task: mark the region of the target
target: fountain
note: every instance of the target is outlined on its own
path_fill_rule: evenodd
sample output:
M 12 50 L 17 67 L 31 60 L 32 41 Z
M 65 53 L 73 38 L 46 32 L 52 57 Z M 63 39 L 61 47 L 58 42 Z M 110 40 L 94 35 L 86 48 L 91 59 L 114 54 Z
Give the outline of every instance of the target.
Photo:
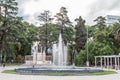
M 21 68 L 15 69 L 16 71 L 21 72 L 33 73 L 46 72 L 92 72 L 101 71 L 101 70 L 93 68 L 83 67 L 68 66 L 67 65 L 68 61 L 67 56 L 68 55 L 67 52 L 68 51 L 67 46 L 63 43 L 62 36 L 60 33 L 59 36 L 58 44 L 53 44 L 53 50 L 52 48 L 53 56 L 53 65 L 49 66 L 48 65 L 44 66 L 46 65 L 41 66 L 37 65 L 34 65 L 34 68 L 33 66 L 29 68 L 28 67 L 26 68 Z M 35 61 L 38 57 L 38 55 L 36 59 L 33 59 L 34 64 L 36 61 Z M 37 53 L 33 54 L 34 55 Z
M 53 64 L 57 66 L 66 66 L 67 64 L 67 46 L 65 46 L 62 40 L 62 35 L 60 33 L 59 36 L 58 44 L 53 44 Z

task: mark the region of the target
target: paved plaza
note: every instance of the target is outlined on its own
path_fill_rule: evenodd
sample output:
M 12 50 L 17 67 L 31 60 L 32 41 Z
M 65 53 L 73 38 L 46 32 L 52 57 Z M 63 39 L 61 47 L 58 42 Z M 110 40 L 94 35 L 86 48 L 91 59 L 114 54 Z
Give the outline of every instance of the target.
M 120 74 L 118 70 L 118 74 L 103 75 L 91 76 L 50 76 L 36 75 L 25 75 L 11 74 L 1 73 L 4 69 L 2 67 L 0 67 L 0 80 L 120 80 Z M 17 68 L 19 67 L 6 67 L 5 69 L 12 69 Z

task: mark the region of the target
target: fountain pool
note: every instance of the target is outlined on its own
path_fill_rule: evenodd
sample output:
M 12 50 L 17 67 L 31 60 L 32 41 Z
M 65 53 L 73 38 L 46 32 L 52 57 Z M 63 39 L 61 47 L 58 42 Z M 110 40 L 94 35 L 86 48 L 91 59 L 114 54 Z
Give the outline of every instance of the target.
M 15 69 L 15 71 L 20 72 L 33 73 L 47 72 L 97 72 L 102 71 L 102 70 L 94 68 L 86 67 L 80 67 L 66 66 L 38 66 L 37 68 L 37 66 L 34 68 L 21 68 Z

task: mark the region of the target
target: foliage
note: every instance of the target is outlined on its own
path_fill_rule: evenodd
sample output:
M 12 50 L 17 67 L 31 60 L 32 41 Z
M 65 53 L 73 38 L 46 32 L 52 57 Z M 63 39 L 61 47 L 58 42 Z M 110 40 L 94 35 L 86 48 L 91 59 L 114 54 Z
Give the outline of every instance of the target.
M 87 32 L 85 26 L 85 20 L 82 19 L 81 16 L 77 19 L 74 20 L 77 21 L 77 25 L 75 27 L 76 32 L 75 35 L 75 46 L 78 53 L 82 50 L 80 49 L 84 49 L 85 44 L 87 39 Z
M 50 11 L 49 10 L 45 10 L 42 14 L 41 12 L 40 15 L 38 17 L 40 21 L 44 22 L 44 24 L 45 25 L 41 26 L 46 28 L 40 28 L 45 30 L 41 31 L 44 33 L 40 34 L 41 36 L 39 38 L 43 37 L 42 38 L 40 41 L 42 46 L 46 48 L 45 49 L 46 54 L 47 54 L 48 44 L 49 41 L 47 40 L 49 39 L 48 36 L 49 35 L 48 30 L 48 26 L 49 28 L 48 23 L 49 25 L 52 19 L 50 15 Z M 39 37 L 39 34 L 38 35 Z M 42 39 L 43 39 L 43 40 L 42 41 Z M 46 46 L 44 46 L 44 45 L 45 45 Z
M 14 0 L 1 0 L 0 3 L 0 9 L 1 7 L 0 11 L 1 9 L 0 14 L 1 19 L 0 24 L 1 22 L 0 27 L 0 52 L 1 54 L 4 53 L 3 56 L 4 54 L 4 62 L 7 55 L 7 53 L 11 53 L 11 49 L 10 46 L 14 44 L 11 43 L 15 42 L 14 43 L 18 41 L 18 37 L 15 35 L 20 34 L 21 30 L 21 23 L 20 25 L 21 21 L 21 18 L 19 17 L 17 17 L 17 13 L 18 9 L 17 6 L 17 2 Z
M 61 7 L 60 10 L 61 11 L 54 16 L 58 19 L 56 19 L 57 23 L 57 25 L 59 25 L 61 33 L 60 31 L 61 35 L 62 33 L 63 39 L 65 44 L 67 44 L 67 40 L 65 38 L 68 36 L 70 35 L 68 34 L 70 30 L 70 33 L 72 29 L 71 29 L 67 27 L 72 27 L 71 21 L 70 21 L 68 16 L 67 15 L 68 12 L 65 7 Z M 67 36 L 66 35 L 67 33 Z M 64 38 L 64 36 L 65 36 L 65 37 Z
M 105 18 L 101 16 L 97 17 L 94 21 L 96 22 L 96 25 L 92 26 L 85 26 L 85 20 L 83 20 L 81 16 L 74 20 L 78 22 L 77 23 L 73 28 L 73 26 L 67 14 L 68 12 L 66 8 L 65 7 L 61 7 L 59 13 L 58 12 L 55 16 L 57 24 L 53 23 L 52 22 L 53 18 L 51 18 L 50 11 L 48 10 L 46 10 L 38 16 L 40 22 L 44 22 L 44 24 L 43 25 L 38 27 L 32 24 L 30 24 L 27 22 L 23 21 L 21 17 L 17 16 L 18 9 L 16 0 L 0 0 L 0 55 L 1 53 L 3 57 L 3 61 L 9 60 L 8 56 L 12 60 L 20 60 L 17 62 L 22 62 L 24 58 L 24 56 L 30 54 L 31 52 L 31 46 L 33 41 L 40 41 L 41 45 L 45 47 L 46 49 L 52 46 L 52 44 L 58 42 L 58 37 L 60 32 L 61 33 L 65 44 L 66 46 L 68 44 L 70 46 L 69 55 L 70 60 L 71 58 L 71 63 L 75 61 L 76 65 L 85 65 L 87 58 L 86 60 L 87 54 L 87 49 L 88 47 L 89 60 L 92 65 L 94 62 L 94 56 L 101 55 L 109 55 L 116 54 L 120 53 L 120 21 L 111 25 L 107 26 L 105 22 Z M 88 35 L 87 34 L 87 30 L 85 29 L 88 29 Z M 74 59 L 75 57 L 76 55 L 76 59 Z M 78 55 L 75 54 L 78 53 Z
M 86 57 L 86 53 L 85 55 L 86 51 L 85 50 L 81 50 L 81 51 L 77 56 L 75 59 L 75 65 L 78 66 L 84 66 L 86 63 L 86 59 L 87 61 Z
M 106 25 L 105 20 L 106 20 L 105 17 L 99 16 L 93 21 L 96 22 L 96 25 L 93 26 L 97 27 L 99 30 L 103 30 Z
M 59 26 L 60 25 L 52 24 L 47 24 L 48 29 L 47 27 L 47 34 L 48 32 L 47 36 L 48 44 L 47 43 L 48 47 L 53 46 L 50 44 L 58 42 L 59 32 L 60 34 L 61 30 Z M 37 29 L 40 31 L 37 32 L 38 36 L 37 34 L 38 40 L 38 42 L 39 40 L 44 47 L 45 45 L 46 35 L 46 31 L 45 33 L 46 29 L 45 25 L 42 26 Z M 64 40 L 65 40 L 69 43 L 71 43 L 73 40 L 73 36 L 74 32 L 72 27 L 66 27 L 66 32 L 64 32 L 63 36 Z
M 3 56 L 4 60 L 3 58 L 3 61 L 9 60 L 5 58 L 8 57 L 8 56 L 12 59 L 16 59 L 18 54 L 24 55 L 29 53 L 30 51 L 31 46 L 33 37 L 34 29 L 33 27 L 35 26 L 30 25 L 27 23 L 22 21 L 22 18 L 17 16 L 18 9 L 16 0 L 1 0 L 0 3 L 0 20 L 1 18 L 0 23 L 0 52 Z M 29 48 L 29 50 L 25 49 L 27 48 Z M 30 46 L 27 46 L 28 45 Z M 26 45 L 26 48 L 25 47 Z
M 88 32 L 90 32 L 88 42 L 85 47 L 85 48 L 86 49 L 81 51 L 76 59 L 77 61 L 76 60 L 76 65 L 84 65 L 86 63 L 87 47 L 88 49 L 88 54 L 89 60 L 91 65 L 94 65 L 94 56 L 103 55 L 114 55 L 112 54 L 116 55 L 114 54 L 118 55 L 120 49 L 119 40 L 116 40 L 115 35 L 116 37 L 116 33 L 119 29 L 120 24 L 119 23 L 115 23 L 115 24 L 107 26 L 104 26 L 104 29 L 99 30 L 97 27 L 90 26 L 92 27 L 87 26 L 88 28 Z

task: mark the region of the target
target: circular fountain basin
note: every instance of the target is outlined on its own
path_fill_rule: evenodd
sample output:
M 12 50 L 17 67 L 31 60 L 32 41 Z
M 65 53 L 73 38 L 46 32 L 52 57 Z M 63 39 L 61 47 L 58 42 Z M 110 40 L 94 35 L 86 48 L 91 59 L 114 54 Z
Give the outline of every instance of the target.
M 15 69 L 15 71 L 20 72 L 33 73 L 47 72 L 97 72 L 102 71 L 102 70 L 94 68 L 86 67 L 80 67 L 66 66 L 40 66 L 42 67 L 28 68 L 19 68 Z

